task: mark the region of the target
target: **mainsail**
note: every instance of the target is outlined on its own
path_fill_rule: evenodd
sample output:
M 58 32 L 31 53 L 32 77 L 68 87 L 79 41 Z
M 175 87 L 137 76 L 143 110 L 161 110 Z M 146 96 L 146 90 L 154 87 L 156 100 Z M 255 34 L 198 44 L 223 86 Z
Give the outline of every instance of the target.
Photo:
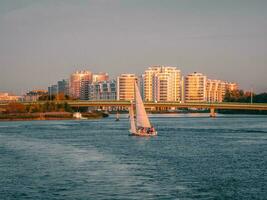
M 137 127 L 139 127 L 150 128 L 151 126 L 150 122 L 146 113 L 145 109 L 140 93 L 137 85 L 135 81 L 135 97 L 136 113 L 136 121 Z
M 129 110 L 130 119 L 130 123 L 131 127 L 130 132 L 135 133 L 136 133 L 136 127 L 135 123 L 134 114 L 133 104 L 131 102 L 131 106 Z

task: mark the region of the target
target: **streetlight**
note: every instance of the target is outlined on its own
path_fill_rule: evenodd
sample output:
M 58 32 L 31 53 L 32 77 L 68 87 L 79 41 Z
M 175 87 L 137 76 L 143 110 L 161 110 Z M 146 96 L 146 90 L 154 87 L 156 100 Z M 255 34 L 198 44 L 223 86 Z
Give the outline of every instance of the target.
M 251 93 L 250 91 L 251 96 L 251 100 L 250 98 L 251 101 L 251 105 L 253 102 L 253 88 L 251 86 Z

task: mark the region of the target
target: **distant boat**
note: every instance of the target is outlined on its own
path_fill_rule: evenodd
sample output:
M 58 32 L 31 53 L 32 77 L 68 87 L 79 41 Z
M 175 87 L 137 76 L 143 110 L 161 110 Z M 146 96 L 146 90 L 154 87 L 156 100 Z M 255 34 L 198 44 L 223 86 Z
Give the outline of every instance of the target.
M 117 112 L 115 121 L 119 121 L 120 120 L 119 117 L 119 112 Z
M 83 115 L 79 112 L 75 112 L 73 115 L 74 118 L 79 119 L 88 119 L 81 116 Z
M 148 117 L 142 100 L 137 84 L 135 82 L 134 86 L 135 90 L 135 108 L 136 116 L 134 116 L 134 105 L 132 101 L 129 109 L 130 123 L 130 130 L 131 135 L 136 136 L 156 136 L 157 134 L 157 132 L 153 126 L 152 127 Z

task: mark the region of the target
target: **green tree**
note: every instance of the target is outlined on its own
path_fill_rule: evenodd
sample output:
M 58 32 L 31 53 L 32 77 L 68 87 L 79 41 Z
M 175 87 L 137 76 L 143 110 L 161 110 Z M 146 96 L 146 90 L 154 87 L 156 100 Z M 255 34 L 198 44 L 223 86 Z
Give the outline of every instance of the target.
M 235 102 L 250 103 L 251 101 L 251 95 L 252 95 L 253 104 L 254 103 L 267 103 L 267 93 L 254 94 L 254 93 L 251 94 L 251 92 L 244 92 L 243 90 L 239 90 L 229 91 L 227 90 L 224 98 L 224 102 Z
M 258 103 L 267 103 L 267 93 L 262 93 L 260 94 L 254 95 L 253 100 L 253 102 Z
M 73 112 L 73 110 L 67 102 L 64 102 L 63 106 L 65 111 L 68 112 Z

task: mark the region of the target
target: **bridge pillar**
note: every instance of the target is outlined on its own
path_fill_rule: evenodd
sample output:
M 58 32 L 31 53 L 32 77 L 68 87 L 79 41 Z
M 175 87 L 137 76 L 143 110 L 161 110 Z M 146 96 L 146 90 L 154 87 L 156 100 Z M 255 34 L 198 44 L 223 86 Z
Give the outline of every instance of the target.
M 210 108 L 210 116 L 211 118 L 215 118 L 216 117 L 215 108 Z

